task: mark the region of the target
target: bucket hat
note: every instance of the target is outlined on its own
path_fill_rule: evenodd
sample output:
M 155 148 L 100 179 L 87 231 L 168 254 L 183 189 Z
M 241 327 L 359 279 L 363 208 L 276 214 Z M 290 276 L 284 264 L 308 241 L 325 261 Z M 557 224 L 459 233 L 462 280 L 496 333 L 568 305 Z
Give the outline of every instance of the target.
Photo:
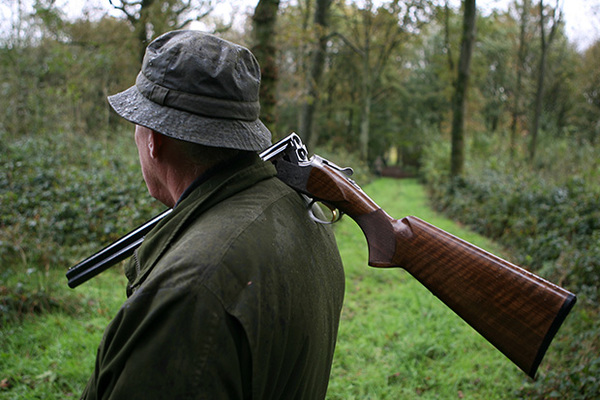
M 124 119 L 171 137 L 208 146 L 231 148 L 241 150 L 259 151 L 271 145 L 271 133 L 259 118 L 260 107 L 259 103 L 260 69 L 258 62 L 248 49 L 212 35 L 192 30 L 179 30 L 163 34 L 148 45 L 135 85 L 124 91 L 107 98 L 111 106 Z

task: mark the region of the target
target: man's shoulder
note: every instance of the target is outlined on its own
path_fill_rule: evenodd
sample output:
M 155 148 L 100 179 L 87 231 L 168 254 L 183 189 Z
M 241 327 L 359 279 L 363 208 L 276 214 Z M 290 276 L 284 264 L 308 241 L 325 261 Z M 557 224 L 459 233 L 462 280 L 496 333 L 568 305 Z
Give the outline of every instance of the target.
M 275 277 L 282 272 L 281 267 L 301 269 L 309 267 L 305 260 L 321 260 L 329 265 L 341 265 L 334 237 L 329 227 L 316 223 L 309 218 L 306 201 L 300 195 L 276 178 L 269 178 L 225 199 L 187 221 L 186 226 L 171 242 L 151 274 L 168 284 L 201 287 L 207 286 L 240 290 L 250 282 L 257 282 L 257 276 L 267 273 Z
M 184 259 L 191 263 L 202 264 L 207 272 L 215 266 L 228 265 L 230 268 L 248 270 L 250 265 L 272 264 L 289 252 L 297 252 L 301 246 L 309 256 L 313 248 L 331 247 L 332 252 L 336 252 L 336 243 L 330 228 L 316 223 L 310 219 L 306 202 L 300 195 L 275 177 L 261 182 L 220 202 L 191 220 L 185 230 L 174 240 L 166 257 L 170 256 L 176 259 Z
M 223 256 L 224 252 L 231 251 L 233 242 L 243 242 L 248 239 L 244 233 L 252 232 L 257 235 L 261 235 L 262 230 L 267 231 L 271 229 L 275 219 L 287 225 L 289 229 L 294 229 L 297 222 L 298 214 L 305 212 L 305 204 L 298 193 L 291 189 L 276 178 L 272 178 L 261 182 L 222 201 L 190 220 L 187 227 L 177 238 L 174 249 L 188 248 L 205 255 L 217 257 Z M 264 242 L 265 247 L 269 242 Z M 242 245 L 238 244 L 237 249 Z

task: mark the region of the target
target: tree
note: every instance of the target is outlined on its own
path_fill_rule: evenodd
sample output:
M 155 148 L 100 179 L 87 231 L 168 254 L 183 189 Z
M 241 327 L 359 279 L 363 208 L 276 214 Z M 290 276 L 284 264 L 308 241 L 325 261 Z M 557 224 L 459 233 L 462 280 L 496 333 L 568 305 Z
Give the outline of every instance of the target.
M 529 15 L 531 0 L 523 0 L 519 14 L 519 21 L 520 31 L 516 63 L 516 83 L 513 92 L 513 104 L 511 112 L 510 141 L 510 148 L 511 156 L 514 156 L 517 135 L 518 121 L 523 112 L 522 99 L 523 85 L 523 78 L 525 63 L 527 52 L 528 35 Z
M 62 131 L 75 132 L 79 134 L 105 132 L 111 115 L 105 97 L 130 85 L 139 69 L 139 61 L 135 55 L 135 42 L 132 38 L 131 31 L 126 21 L 106 16 L 93 21 L 83 18 L 73 21 L 67 20 L 52 0 L 36 1 L 32 10 L 20 10 L 13 32 L 5 45 L 0 44 L 0 73 L 5 79 L 0 100 L 0 129 L 13 135 Z
M 280 0 L 260 0 L 256 7 L 252 18 L 253 34 L 253 38 L 252 51 L 256 57 L 261 67 L 261 85 L 260 89 L 261 109 L 260 118 L 274 133 L 276 121 L 276 87 L 278 76 L 278 69 L 276 61 L 277 50 L 275 45 L 276 27 L 277 16 Z
M 470 66 L 473 47 L 475 39 L 475 31 L 476 9 L 475 0 L 464 0 L 463 5 L 463 29 L 461 43 L 461 48 L 458 69 L 458 75 L 456 80 L 454 97 L 452 103 L 453 114 L 451 135 L 452 139 L 451 156 L 451 168 L 450 173 L 453 178 L 462 174 L 464 166 L 464 129 L 466 97 L 470 71 Z
M 430 2 L 417 0 L 402 2 L 396 0 L 386 3 L 375 10 L 372 0 L 367 0 L 363 9 L 349 8 L 355 12 L 346 17 L 350 25 L 351 37 L 338 33 L 339 38 L 359 56 L 360 74 L 360 119 L 359 150 L 360 156 L 365 162 L 369 160 L 370 123 L 373 99 L 375 95 L 375 90 L 390 59 L 395 49 L 408 40 L 411 34 L 417 34 L 420 27 L 429 17 L 431 13 Z
M 578 73 L 579 83 L 582 93 L 580 105 L 577 109 L 576 122 L 578 128 L 581 132 L 579 138 L 580 142 L 587 141 L 593 144 L 597 144 L 600 137 L 600 70 L 597 65 L 600 65 L 600 40 L 598 40 L 585 51 Z
M 122 12 L 133 28 L 140 45 L 140 60 L 143 58 L 146 46 L 154 37 L 173 29 L 179 29 L 187 25 L 193 21 L 198 21 L 209 15 L 212 10 L 212 0 L 109 0 L 109 3 L 116 9 Z
M 307 74 L 306 83 L 307 92 L 301 110 L 299 133 L 309 148 L 316 148 L 318 137 L 318 131 L 314 131 L 314 113 L 319 97 L 319 88 L 323 72 L 326 54 L 326 48 L 329 35 L 327 31 L 329 19 L 329 13 L 332 0 L 317 0 L 314 16 L 314 28 L 316 39 L 313 47 L 310 68 Z
M 540 119 L 542 111 L 542 107 L 544 92 L 544 87 L 546 75 L 546 66 L 549 50 L 555 36 L 557 29 L 562 19 L 562 10 L 559 4 L 559 0 L 557 0 L 556 7 L 550 9 L 550 32 L 546 35 L 546 11 L 543 0 L 540 0 L 539 6 L 540 16 L 540 36 L 541 44 L 540 51 L 541 51 L 538 70 L 538 77 L 535 98 L 535 103 L 533 121 L 531 131 L 531 139 L 529 151 L 529 156 L 532 161 L 535 157 Z
M 89 131 L 90 127 L 108 127 L 123 124 L 122 119 L 117 116 L 108 105 L 106 97 L 130 86 L 139 71 L 139 60 L 136 53 L 138 43 L 127 22 L 121 19 L 106 16 L 95 21 L 84 19 L 78 20 L 68 25 L 66 32 L 71 39 L 63 51 L 68 52 L 73 56 L 63 58 L 73 60 L 65 68 L 66 81 L 70 82 L 67 86 L 67 95 L 75 100 L 70 102 L 75 110 L 75 116 L 64 118 L 73 120 L 78 130 Z
M 480 97 L 474 101 L 470 101 L 469 105 L 472 113 L 478 113 L 485 124 L 486 131 L 490 134 L 498 132 L 504 127 L 504 123 L 511 104 L 508 100 L 515 80 L 513 59 L 511 55 L 514 50 L 514 43 L 509 39 L 516 35 L 516 24 L 510 13 L 500 12 L 493 12 L 489 16 L 477 18 L 477 52 L 473 54 L 471 70 L 470 92 Z

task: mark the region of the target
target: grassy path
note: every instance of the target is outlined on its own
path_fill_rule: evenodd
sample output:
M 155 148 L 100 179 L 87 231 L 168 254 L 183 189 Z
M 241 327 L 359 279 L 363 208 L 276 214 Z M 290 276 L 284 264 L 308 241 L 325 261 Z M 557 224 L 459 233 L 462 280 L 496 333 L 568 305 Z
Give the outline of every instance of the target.
M 377 270 L 367 266 L 366 240 L 353 220 L 346 217 L 334 227 L 346 269 L 347 288 L 341 326 L 327 399 L 501 399 L 514 398 L 513 394 L 527 379 L 504 357 L 404 271 L 399 269 Z M 110 270 L 73 291 L 67 288 L 63 271 L 52 272 L 47 283 L 56 287 L 55 292 L 62 294 L 66 291 L 74 309 L 28 316 L 20 323 L 9 322 L 0 326 L 0 399 L 54 399 L 77 398 L 93 368 L 95 352 L 103 330 L 124 299 L 124 279 L 119 270 Z M 491 243 L 437 215 L 428 208 L 423 188 L 414 181 L 380 179 L 365 187 L 366 192 L 391 215 L 398 218 L 408 215 L 415 215 L 479 246 L 496 253 L 501 251 Z

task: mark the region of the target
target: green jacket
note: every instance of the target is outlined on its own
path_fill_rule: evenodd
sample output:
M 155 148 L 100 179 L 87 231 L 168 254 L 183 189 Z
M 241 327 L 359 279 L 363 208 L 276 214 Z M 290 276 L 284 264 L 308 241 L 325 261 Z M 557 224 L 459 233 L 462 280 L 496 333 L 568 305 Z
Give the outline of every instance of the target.
M 344 278 L 342 264 L 332 232 L 327 226 L 313 222 L 307 215 L 306 205 L 301 196 L 277 179 L 272 165 L 254 156 L 218 172 L 193 190 L 148 235 L 126 268 L 129 297 L 106 330 L 98 351 L 95 370 L 82 397 L 88 399 L 317 399 L 325 397 L 331 366 L 344 292 Z

